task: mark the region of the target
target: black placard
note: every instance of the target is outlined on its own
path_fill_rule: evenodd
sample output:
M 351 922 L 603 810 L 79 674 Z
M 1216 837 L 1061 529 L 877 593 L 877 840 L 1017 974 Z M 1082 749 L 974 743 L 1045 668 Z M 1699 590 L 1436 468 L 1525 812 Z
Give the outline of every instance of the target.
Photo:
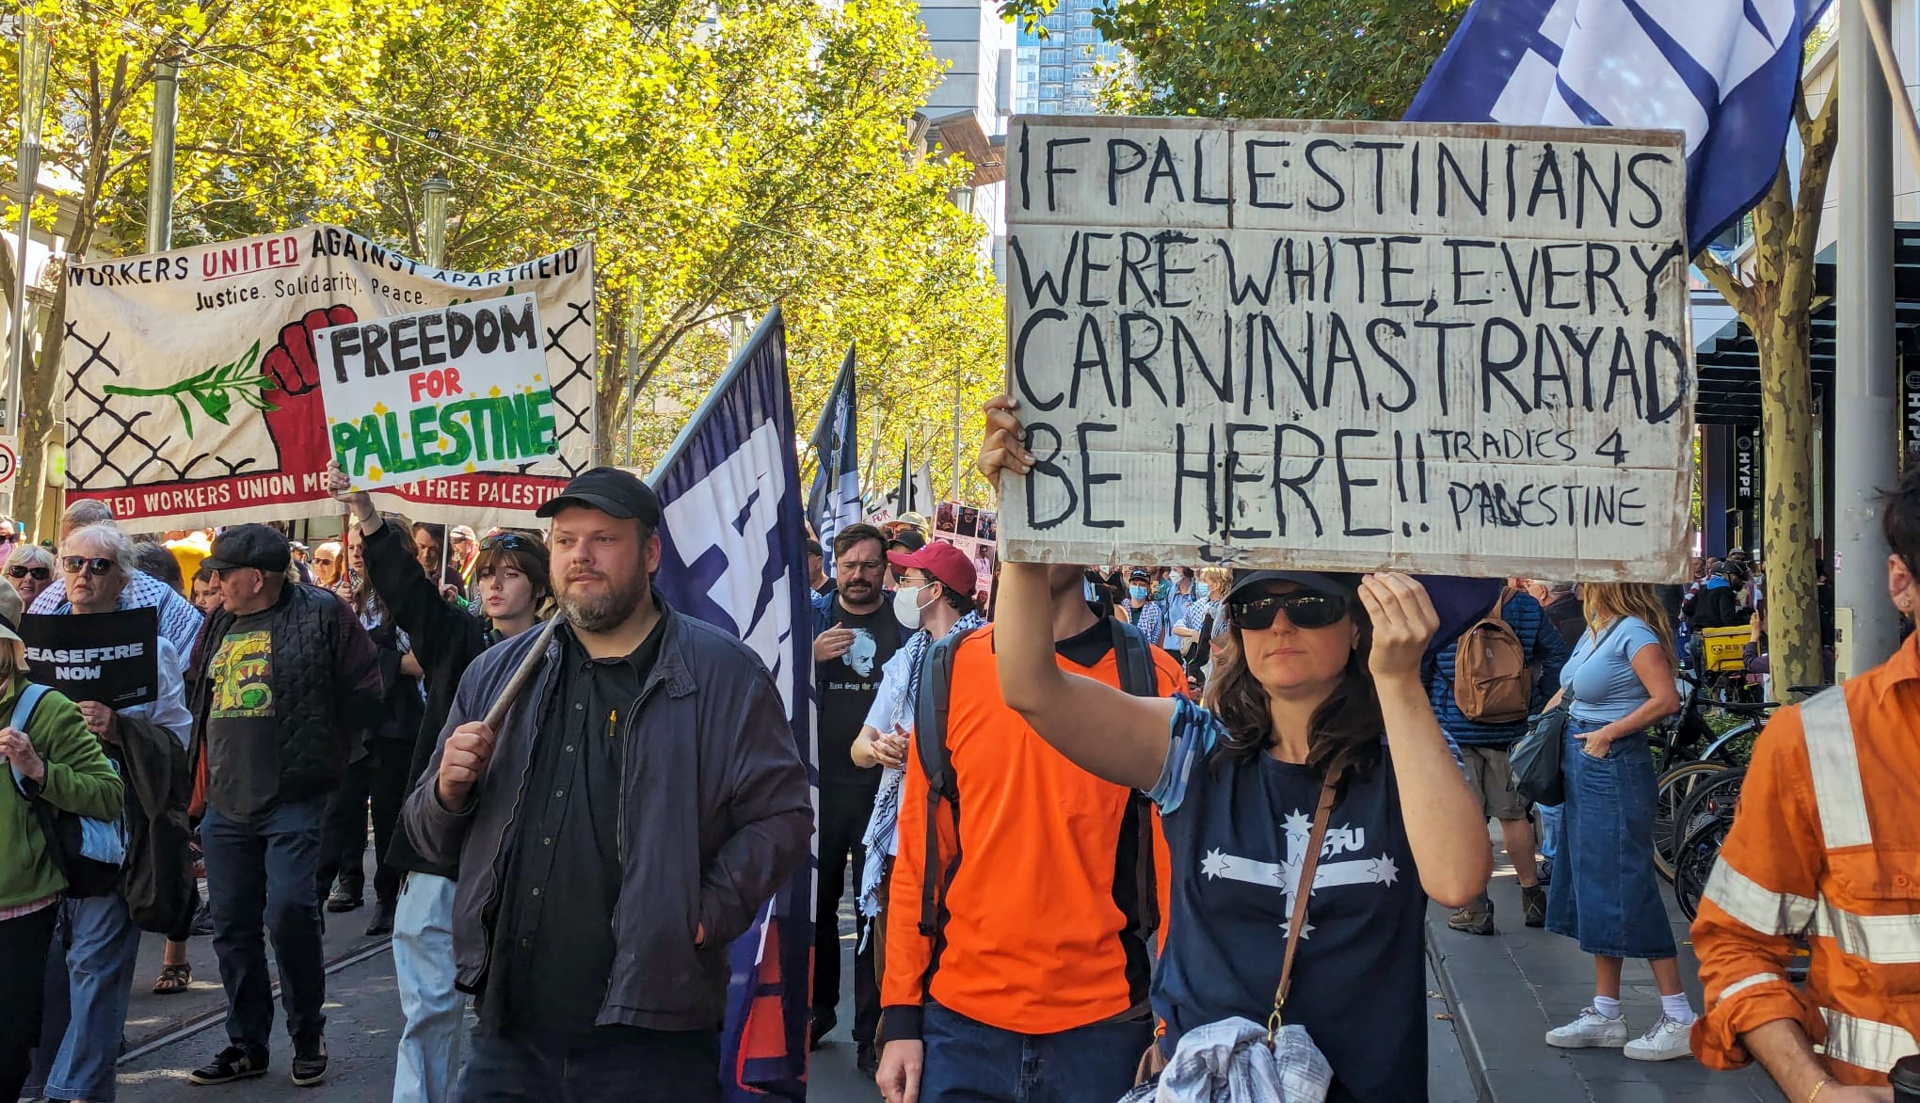
M 158 696 L 158 616 L 152 607 L 106 613 L 22 616 L 20 635 L 25 644 L 32 680 L 59 690 L 75 701 L 96 701 L 117 709 L 153 702 Z

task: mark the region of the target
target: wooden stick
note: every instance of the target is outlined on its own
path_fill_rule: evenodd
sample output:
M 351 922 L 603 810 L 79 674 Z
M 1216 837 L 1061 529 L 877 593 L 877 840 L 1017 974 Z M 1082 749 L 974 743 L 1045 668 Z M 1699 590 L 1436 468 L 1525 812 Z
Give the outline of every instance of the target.
M 562 618 L 557 612 L 543 626 L 529 651 L 485 714 L 484 723 L 497 736 L 509 710 L 540 666 L 547 648 Z
M 1916 118 L 1915 108 L 1908 96 L 1905 83 L 1885 27 L 1881 23 L 1874 5 L 1867 0 L 1857 0 L 1861 7 L 1863 18 L 1874 45 L 1888 90 L 1899 117 L 1898 128 L 1901 132 L 1916 174 L 1920 176 L 1920 119 Z

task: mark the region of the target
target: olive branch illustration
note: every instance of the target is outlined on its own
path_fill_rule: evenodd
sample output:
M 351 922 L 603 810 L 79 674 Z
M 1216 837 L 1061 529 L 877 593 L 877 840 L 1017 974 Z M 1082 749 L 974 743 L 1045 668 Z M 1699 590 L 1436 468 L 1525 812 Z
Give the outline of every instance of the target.
M 217 365 L 201 373 L 160 388 L 137 388 L 108 385 L 103 388 L 106 394 L 130 397 L 167 397 L 176 403 L 190 439 L 194 434 L 194 426 L 186 398 L 191 397 L 207 417 L 222 425 L 227 425 L 234 397 L 238 397 L 244 404 L 264 413 L 275 413 L 279 408 L 266 400 L 263 393 L 278 386 L 274 380 L 255 371 L 260 355 L 260 341 L 256 340 L 247 353 L 239 359 L 226 365 Z

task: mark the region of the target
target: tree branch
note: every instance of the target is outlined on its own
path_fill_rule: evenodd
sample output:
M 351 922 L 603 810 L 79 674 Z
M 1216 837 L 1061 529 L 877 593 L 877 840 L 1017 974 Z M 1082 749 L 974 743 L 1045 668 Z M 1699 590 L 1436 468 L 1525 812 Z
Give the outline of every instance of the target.
M 1753 293 L 1750 288 L 1741 283 L 1731 270 L 1717 257 L 1708 250 L 1704 250 L 1693 259 L 1694 266 L 1699 269 L 1708 282 L 1752 328 Z
M 1812 122 L 1804 139 L 1799 188 L 1794 207 L 1793 248 L 1810 257 L 1817 243 L 1821 218 L 1838 141 L 1838 86 L 1828 94 L 1818 115 Z

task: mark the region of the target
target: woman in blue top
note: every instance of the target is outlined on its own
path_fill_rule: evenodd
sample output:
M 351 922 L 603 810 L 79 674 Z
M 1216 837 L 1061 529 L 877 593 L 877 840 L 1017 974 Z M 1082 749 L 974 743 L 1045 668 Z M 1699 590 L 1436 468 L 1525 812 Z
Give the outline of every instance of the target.
M 1589 583 L 1580 590 L 1588 626 L 1561 672 L 1562 694 L 1573 693 L 1561 766 L 1566 791 L 1558 865 L 1549 890 L 1547 929 L 1574 939 L 1595 958 L 1596 997 L 1573 1021 L 1546 1034 L 1548 1044 L 1559 1048 L 1624 1047 L 1627 1058 L 1657 1062 L 1689 1055 L 1689 1027 L 1695 1016 L 1682 989 L 1675 942 L 1660 895 L 1653 850 L 1656 780 L 1646 729 L 1679 708 L 1672 627 L 1651 585 Z M 1643 1037 L 1630 1042 L 1619 1000 L 1623 957 L 1648 958 L 1662 997 L 1663 1015 Z
M 1097 777 L 1149 791 L 1161 810 L 1170 856 L 1171 902 L 1152 997 L 1170 1055 L 1185 1031 L 1229 1017 L 1266 1021 L 1282 966 L 1291 902 L 1323 778 L 1337 778 L 1338 791 L 1300 942 L 1285 1021 L 1305 1028 L 1332 1066 L 1335 1103 L 1405 1103 L 1427 1099 L 1426 1005 L 1422 926 L 1427 895 L 1452 908 L 1476 899 L 1490 875 L 1491 858 L 1480 808 L 1430 708 L 1420 675 L 1421 658 L 1439 620 L 1422 586 L 1403 575 L 1345 576 L 1273 571 L 1241 572 L 1226 597 L 1232 633 L 1203 709 L 1188 700 L 1132 698 L 1091 679 L 1066 675 L 1054 662 L 1045 566 L 1004 563 L 995 644 L 1002 695 L 1055 749 Z M 992 400 L 979 469 L 996 483 L 1001 470 L 1031 471 L 1009 397 Z

